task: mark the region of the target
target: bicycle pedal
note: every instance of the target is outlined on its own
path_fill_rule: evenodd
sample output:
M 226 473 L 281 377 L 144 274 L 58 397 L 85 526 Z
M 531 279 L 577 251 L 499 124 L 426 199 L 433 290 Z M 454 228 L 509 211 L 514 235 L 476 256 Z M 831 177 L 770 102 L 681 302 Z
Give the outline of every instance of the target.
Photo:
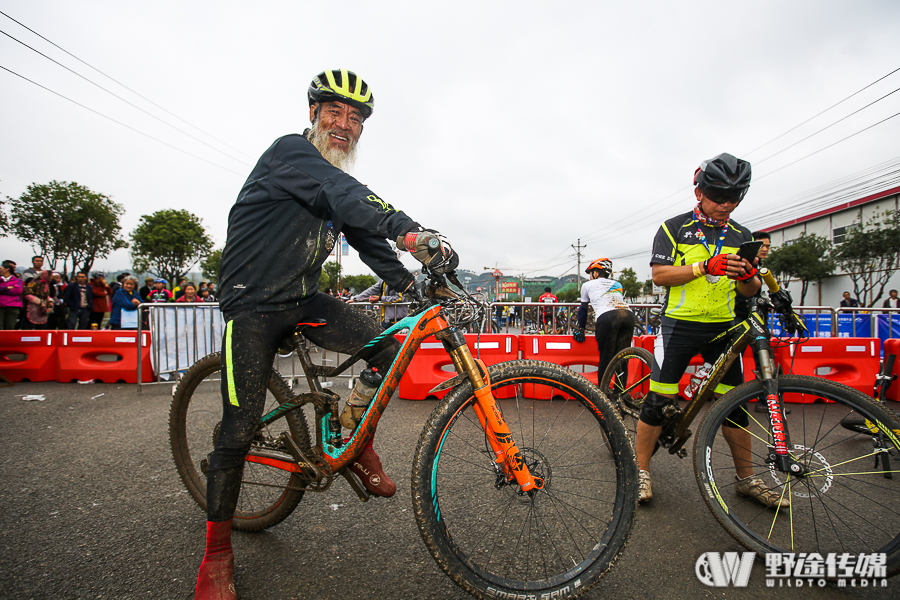
M 366 490 L 348 468 L 341 473 L 362 502 L 366 502 L 374 496 Z

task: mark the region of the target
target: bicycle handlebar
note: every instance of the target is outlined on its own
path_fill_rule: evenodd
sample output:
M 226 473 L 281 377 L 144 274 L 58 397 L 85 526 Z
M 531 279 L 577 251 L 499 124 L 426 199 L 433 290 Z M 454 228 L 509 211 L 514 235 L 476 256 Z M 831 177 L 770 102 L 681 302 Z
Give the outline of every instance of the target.
M 775 293 L 779 292 L 781 288 L 778 283 L 774 276 L 768 268 L 764 267 L 759 269 L 759 273 L 763 280 L 766 284 L 770 291 L 770 292 Z

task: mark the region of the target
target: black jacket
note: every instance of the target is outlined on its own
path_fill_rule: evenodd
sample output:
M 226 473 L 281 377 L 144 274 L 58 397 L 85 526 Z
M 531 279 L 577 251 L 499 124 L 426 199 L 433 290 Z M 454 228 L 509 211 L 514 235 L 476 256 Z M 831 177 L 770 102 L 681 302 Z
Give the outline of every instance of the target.
M 328 163 L 314 146 L 302 135 L 292 134 L 278 139 L 263 154 L 250 175 L 229 215 L 227 238 L 221 261 L 219 296 L 221 308 L 226 311 L 253 309 L 260 311 L 280 310 L 299 305 L 317 293 L 319 276 L 339 233 L 343 232 L 351 246 L 360 252 L 361 259 L 381 278 L 395 288 L 404 289 L 412 282 L 412 276 L 402 265 L 384 238 L 395 239 L 419 225 L 402 212 L 397 211 L 352 177 Z
M 87 309 L 93 312 L 93 295 L 92 286 L 88 283 L 81 287 L 77 282 L 72 282 L 67 287 L 65 291 L 64 300 L 69 309 L 76 312 L 80 310 L 81 306 L 80 305 L 80 288 L 82 287 L 86 288 Z

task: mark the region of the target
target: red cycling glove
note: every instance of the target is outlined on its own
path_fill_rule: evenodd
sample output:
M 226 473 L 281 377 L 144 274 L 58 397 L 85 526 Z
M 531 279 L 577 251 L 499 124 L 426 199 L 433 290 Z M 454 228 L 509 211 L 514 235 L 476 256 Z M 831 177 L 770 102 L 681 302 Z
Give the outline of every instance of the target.
M 704 262 L 704 269 L 707 274 L 715 276 L 723 276 L 727 274 L 727 268 L 728 254 L 718 254 L 708 259 Z
M 758 274 L 758 268 L 751 266 L 751 268 L 745 275 L 735 278 L 739 281 L 747 281 L 751 279 Z

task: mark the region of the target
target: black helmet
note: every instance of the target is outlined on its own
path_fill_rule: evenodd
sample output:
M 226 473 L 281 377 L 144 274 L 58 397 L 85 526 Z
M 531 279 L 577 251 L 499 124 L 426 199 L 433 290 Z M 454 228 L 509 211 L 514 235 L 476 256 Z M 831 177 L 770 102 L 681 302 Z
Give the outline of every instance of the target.
M 751 166 L 749 162 L 737 158 L 727 153 L 723 153 L 713 158 L 703 161 L 694 173 L 694 185 L 710 199 L 714 201 L 727 202 L 727 201 L 740 202 L 748 191 L 751 179 Z
M 336 101 L 348 104 L 360 110 L 365 121 L 372 113 L 374 106 L 374 98 L 368 85 L 353 72 L 345 69 L 325 70 L 312 80 L 308 89 L 308 97 L 310 106 L 316 103 L 320 103 Z

